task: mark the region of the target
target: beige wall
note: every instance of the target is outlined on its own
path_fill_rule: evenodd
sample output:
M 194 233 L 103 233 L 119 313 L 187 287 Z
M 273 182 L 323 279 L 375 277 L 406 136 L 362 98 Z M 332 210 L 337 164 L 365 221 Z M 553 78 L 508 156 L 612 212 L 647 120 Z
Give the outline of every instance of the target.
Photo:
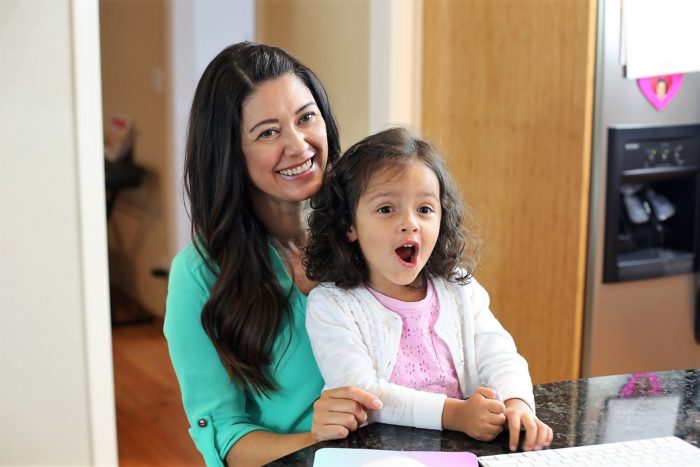
M 80 49 L 97 43 L 97 9 L 88 0 L 73 2 L 66 0 L 4 0 L 0 4 L 0 158 L 0 380 L 0 465 L 116 465 L 116 450 L 107 286 L 104 196 L 99 132 L 99 103 L 98 52 L 90 50 L 87 66 L 93 79 L 83 79 Z M 86 20 L 93 34 L 81 35 Z M 90 10 L 87 18 L 79 15 L 86 8 Z
M 152 276 L 151 272 L 154 267 L 168 268 L 170 261 L 168 224 L 166 220 L 166 196 L 177 197 L 166 181 L 167 171 L 166 135 L 164 54 L 165 26 L 165 0 L 151 0 L 143 2 L 130 0 L 100 0 L 100 15 L 104 119 L 116 112 L 127 114 L 133 119 L 137 131 L 133 159 L 147 170 L 141 187 L 121 191 L 109 222 L 110 273 L 111 283 L 135 299 L 148 310 L 159 315 L 163 314 L 167 284 L 165 279 Z
M 343 149 L 367 135 L 369 128 L 369 93 L 370 0 L 329 1 L 325 0 L 256 0 L 256 41 L 281 47 L 298 57 L 318 75 L 326 88 L 340 129 L 341 145 Z

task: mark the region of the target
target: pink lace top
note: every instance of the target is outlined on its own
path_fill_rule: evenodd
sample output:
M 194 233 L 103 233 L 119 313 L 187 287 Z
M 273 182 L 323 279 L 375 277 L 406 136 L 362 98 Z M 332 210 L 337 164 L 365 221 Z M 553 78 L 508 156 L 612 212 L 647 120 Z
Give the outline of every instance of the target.
M 369 292 L 385 307 L 402 318 L 403 326 L 398 354 L 389 382 L 421 391 L 444 394 L 449 397 L 462 399 L 459 382 L 451 355 L 447 346 L 433 330 L 440 312 L 440 304 L 432 283 L 428 281 L 426 297 L 419 302 L 405 302 L 388 297 L 368 287 Z

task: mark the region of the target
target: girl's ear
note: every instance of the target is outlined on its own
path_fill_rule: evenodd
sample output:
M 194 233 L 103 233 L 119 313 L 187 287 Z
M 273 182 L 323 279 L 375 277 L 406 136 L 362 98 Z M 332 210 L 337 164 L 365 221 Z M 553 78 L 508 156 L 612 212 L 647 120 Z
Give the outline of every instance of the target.
M 357 241 L 357 235 L 355 231 L 354 227 L 351 226 L 347 232 L 346 231 L 346 235 L 348 239 L 351 242 L 353 242 Z

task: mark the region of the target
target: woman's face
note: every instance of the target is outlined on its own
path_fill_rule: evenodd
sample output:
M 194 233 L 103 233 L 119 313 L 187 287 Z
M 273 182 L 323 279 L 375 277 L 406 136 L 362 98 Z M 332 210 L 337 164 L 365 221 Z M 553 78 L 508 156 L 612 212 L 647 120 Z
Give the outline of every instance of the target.
M 276 79 L 267 81 L 259 85 L 243 103 L 241 136 L 243 153 L 254 196 L 262 196 L 271 201 L 296 202 L 308 199 L 320 188 L 328 157 L 327 139 L 325 122 L 310 91 L 297 76 L 289 74 Z

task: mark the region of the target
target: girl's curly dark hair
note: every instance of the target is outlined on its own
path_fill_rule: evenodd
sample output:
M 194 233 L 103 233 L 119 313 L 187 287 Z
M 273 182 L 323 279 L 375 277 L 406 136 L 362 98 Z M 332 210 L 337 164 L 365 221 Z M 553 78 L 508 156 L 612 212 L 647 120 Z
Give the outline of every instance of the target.
M 356 210 L 359 199 L 368 186 L 372 176 L 388 168 L 399 169 L 412 161 L 419 160 L 435 173 L 439 183 L 442 215 L 439 235 L 434 249 L 423 270 L 423 274 L 441 277 L 454 282 L 465 283 L 472 277 L 476 264 L 476 251 L 479 242 L 477 236 L 463 226 L 464 208 L 461 195 L 441 158 L 430 143 L 419 138 L 406 128 L 394 127 L 369 136 L 349 148 L 339 160 L 331 166 L 327 172 L 321 189 L 311 200 L 312 211 L 309 218 L 309 236 L 303 263 L 309 279 L 321 282 L 331 282 L 342 288 L 351 288 L 369 281 L 369 273 L 358 244 L 348 240 L 347 233 L 354 224 Z M 466 247 L 471 251 L 469 257 L 464 254 Z

